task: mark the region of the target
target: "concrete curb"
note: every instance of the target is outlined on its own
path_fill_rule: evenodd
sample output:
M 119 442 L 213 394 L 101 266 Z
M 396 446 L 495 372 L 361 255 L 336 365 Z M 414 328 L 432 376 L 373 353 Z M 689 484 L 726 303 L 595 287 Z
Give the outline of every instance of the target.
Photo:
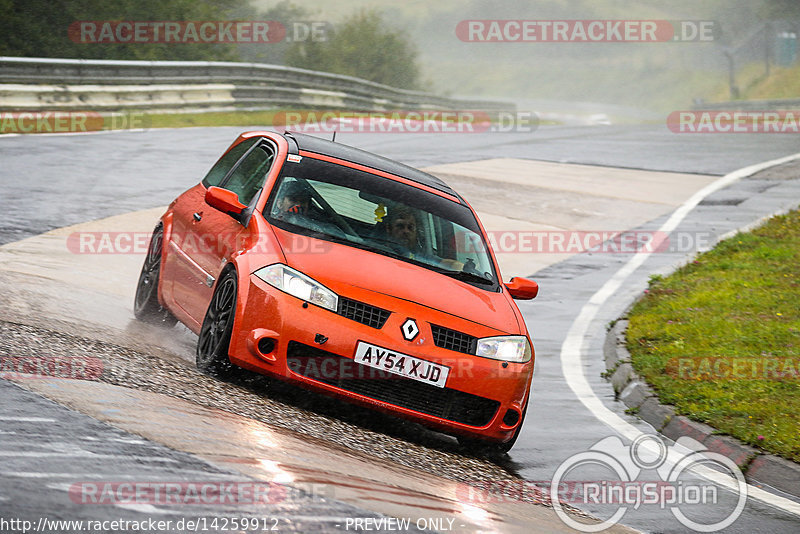
M 672 440 L 687 436 L 699 441 L 710 451 L 722 454 L 734 461 L 742 470 L 748 482 L 755 485 L 764 484 L 800 498 L 800 464 L 767 453 L 745 444 L 730 436 L 719 434 L 717 430 L 705 424 L 693 421 L 684 416 L 676 414 L 672 406 L 661 404 L 653 390 L 633 371 L 630 354 L 626 348 L 625 335 L 628 323 L 627 319 L 619 319 L 606 334 L 603 350 L 609 379 L 614 387 L 615 396 L 639 417 L 650 424 L 662 435 Z

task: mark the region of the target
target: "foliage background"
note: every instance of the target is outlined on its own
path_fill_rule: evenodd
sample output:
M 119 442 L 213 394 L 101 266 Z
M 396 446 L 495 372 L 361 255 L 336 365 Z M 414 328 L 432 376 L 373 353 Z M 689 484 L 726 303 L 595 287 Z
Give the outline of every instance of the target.
M 121 0 L 111 3 L 94 0 L 0 0 L 0 54 L 13 56 L 120 59 L 249 61 L 281 64 L 351 75 L 403 88 L 422 89 L 450 95 L 513 99 L 521 103 L 540 103 L 547 100 L 595 102 L 663 111 L 687 108 L 697 99 L 719 100 L 728 98 L 728 63 L 724 52 L 736 46 L 736 72 L 743 95 L 769 93 L 798 85 L 791 80 L 800 79 L 800 69 L 773 69 L 771 81 L 767 80 L 759 58 L 774 52 L 772 45 L 746 46 L 748 36 L 769 21 L 781 21 L 794 25 L 800 35 L 800 2 L 793 0 L 677 0 L 551 0 L 527 1 L 453 0 L 397 2 L 393 0 L 206 0 Z M 714 20 L 723 29 L 714 43 L 466 43 L 455 37 L 455 25 L 465 19 L 575 19 Z M 323 21 L 333 28 L 325 41 L 265 44 L 85 44 L 70 42 L 66 30 L 72 22 L 83 20 L 278 20 L 286 25 L 299 21 Z

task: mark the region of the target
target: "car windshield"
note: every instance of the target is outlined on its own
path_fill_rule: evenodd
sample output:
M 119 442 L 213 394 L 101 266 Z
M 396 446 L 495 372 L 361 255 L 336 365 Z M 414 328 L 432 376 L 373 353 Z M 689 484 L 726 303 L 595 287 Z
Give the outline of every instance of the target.
M 264 216 L 272 223 L 288 231 L 346 244 L 416 264 L 488 290 L 497 290 L 497 277 L 478 223 L 472 211 L 466 206 L 425 190 L 377 175 L 305 156 L 300 162 L 287 161 L 267 203 Z

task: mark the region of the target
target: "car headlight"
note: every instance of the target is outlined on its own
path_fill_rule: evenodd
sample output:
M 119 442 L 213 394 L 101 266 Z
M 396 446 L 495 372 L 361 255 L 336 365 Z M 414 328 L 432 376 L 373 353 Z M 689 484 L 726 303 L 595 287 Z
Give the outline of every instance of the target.
M 510 362 L 523 363 L 530 361 L 532 354 L 530 344 L 525 336 L 498 336 L 478 339 L 476 354 L 478 356 Z
M 338 297 L 335 293 L 316 281 L 302 273 L 282 264 L 274 264 L 262 268 L 252 273 L 268 284 L 282 291 L 308 302 L 335 312 L 337 309 Z

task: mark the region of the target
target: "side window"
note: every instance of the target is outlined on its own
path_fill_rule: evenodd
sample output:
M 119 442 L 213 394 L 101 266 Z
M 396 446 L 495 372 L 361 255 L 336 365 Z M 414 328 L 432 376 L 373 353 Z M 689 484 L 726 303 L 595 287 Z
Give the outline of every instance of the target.
M 237 166 L 230 174 L 221 186 L 237 194 L 242 204 L 248 204 L 263 185 L 266 176 L 271 166 L 274 159 L 274 151 L 268 146 L 261 145 L 252 150 Z
M 203 180 L 203 184 L 207 187 L 214 186 L 218 186 L 233 166 L 247 151 L 251 147 L 260 139 L 254 138 L 240 143 L 220 158 L 207 174 Z

